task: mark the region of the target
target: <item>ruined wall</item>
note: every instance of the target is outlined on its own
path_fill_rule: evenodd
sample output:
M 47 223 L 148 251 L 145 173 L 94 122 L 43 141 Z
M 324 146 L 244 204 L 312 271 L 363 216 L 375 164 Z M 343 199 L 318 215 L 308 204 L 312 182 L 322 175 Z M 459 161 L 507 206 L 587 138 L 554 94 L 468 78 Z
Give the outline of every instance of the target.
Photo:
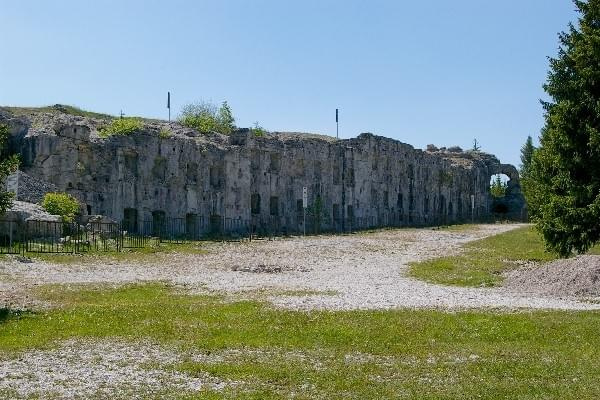
M 471 219 L 471 194 L 475 199 L 475 219 L 489 217 L 492 200 L 489 194 L 490 175 L 500 172 L 510 172 L 513 198 L 511 212 L 520 216 L 524 203 L 518 185 L 518 176 L 514 167 L 501 164 L 495 157 L 482 153 L 448 152 L 425 152 L 398 141 L 368 134 L 345 140 L 301 134 L 274 134 L 256 138 L 249 130 L 240 130 L 229 136 L 217 134 L 201 134 L 174 124 L 155 121 L 146 123 L 144 131 L 130 136 L 99 137 L 97 131 L 102 121 L 79 117 L 47 115 L 13 116 L 5 113 L 0 115 L 11 127 L 13 147 L 22 154 L 22 168 L 26 173 L 74 195 L 82 201 L 88 214 L 104 214 L 116 219 L 135 218 L 140 221 L 152 220 L 153 212 L 162 211 L 166 217 L 184 217 L 188 214 L 217 215 L 263 223 L 275 223 L 289 231 L 302 229 L 302 187 L 308 187 L 310 207 L 320 204 L 323 229 L 340 227 L 351 218 L 373 218 L 380 224 L 397 220 L 408 225 Z M 172 130 L 171 137 L 161 138 L 158 131 L 166 127 Z

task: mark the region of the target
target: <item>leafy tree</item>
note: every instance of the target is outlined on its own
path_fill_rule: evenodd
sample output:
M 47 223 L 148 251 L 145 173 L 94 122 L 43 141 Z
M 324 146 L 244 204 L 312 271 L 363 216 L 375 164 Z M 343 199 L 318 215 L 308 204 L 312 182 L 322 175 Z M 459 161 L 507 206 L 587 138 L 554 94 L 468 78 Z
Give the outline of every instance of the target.
M 230 134 L 235 127 L 234 122 L 235 121 L 230 108 L 225 101 L 218 110 L 214 104 L 207 102 L 198 102 L 200 103 L 188 104 L 184 106 L 178 119 L 182 125 L 192 128 L 204 133 L 211 132 L 219 132 L 225 134 Z
M 74 218 L 80 211 L 80 205 L 77 199 L 66 193 L 46 193 L 42 202 L 42 207 L 51 214 L 61 216 L 64 222 L 72 222 Z
M 212 132 L 217 131 L 217 127 L 218 127 L 216 115 L 217 111 L 215 106 L 213 104 L 206 102 L 201 102 L 197 103 L 184 105 L 178 119 L 182 125 L 195 129 L 201 132 Z
M 252 134 L 257 137 L 261 137 L 266 135 L 265 134 L 268 132 L 261 126 L 260 125 L 258 121 L 254 123 L 254 127 L 252 128 L 251 129 Z
M 500 198 L 505 196 L 506 192 L 507 184 L 503 182 L 502 183 L 501 175 L 497 174 L 495 179 L 493 183 L 491 184 L 490 189 L 491 195 L 496 198 Z
M 9 136 L 9 131 L 8 126 L 0 123 L 0 199 L 0 215 L 3 215 L 6 211 L 12 205 L 12 201 L 14 197 L 14 193 L 5 190 L 5 185 L 6 179 L 9 175 L 17 170 L 19 163 L 19 159 L 17 155 L 12 155 L 8 154 L 8 148 L 7 144 Z
M 228 101 L 224 101 L 218 111 L 218 127 L 219 132 L 226 134 L 230 134 L 235 128 L 235 120 L 232 114 L 232 112 L 227 102 Z
M 533 154 L 528 185 L 530 208 L 535 210 L 533 218 L 545 240 L 547 248 L 563 256 L 569 256 L 574 251 L 583 253 L 600 240 L 600 62 L 600 0 L 573 1 L 579 14 L 579 23 L 577 27 L 570 23 L 568 31 L 559 34 L 560 46 L 557 58 L 549 58 L 550 70 L 544 88 L 552 101 L 542 102 L 545 112 L 545 123 L 540 140 L 540 147 Z

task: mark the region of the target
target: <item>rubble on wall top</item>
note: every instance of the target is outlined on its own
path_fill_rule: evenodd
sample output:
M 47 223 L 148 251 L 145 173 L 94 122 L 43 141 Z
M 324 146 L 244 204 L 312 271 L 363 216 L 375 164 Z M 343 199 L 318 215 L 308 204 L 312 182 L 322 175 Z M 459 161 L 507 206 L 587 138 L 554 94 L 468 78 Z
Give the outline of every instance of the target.
M 430 154 L 449 161 L 454 165 L 469 167 L 475 162 L 482 162 L 486 164 L 500 164 L 495 156 L 483 152 L 465 151 L 457 146 L 439 148 L 433 145 L 428 145 L 425 151 L 417 149 L 410 145 L 394 139 L 375 135 L 369 132 L 362 133 L 355 138 L 345 139 L 339 139 L 328 135 L 298 132 L 270 132 L 261 137 L 253 136 L 251 129 L 245 128 L 238 129 L 231 135 L 226 135 L 214 132 L 210 133 L 201 133 L 193 129 L 183 126 L 175 121 L 169 121 L 141 118 L 144 130 L 138 134 L 153 137 L 159 137 L 161 130 L 168 130 L 169 136 L 163 140 L 190 140 L 213 147 L 225 149 L 231 146 L 246 144 L 248 139 L 260 143 L 286 143 L 295 142 L 299 145 L 310 142 L 317 143 L 339 144 L 349 146 L 367 141 L 376 141 L 384 144 L 382 151 L 391 146 L 396 146 L 406 151 L 414 151 L 424 154 Z M 38 109 L 32 108 L 18 108 L 0 107 L 0 121 L 8 121 L 13 133 L 29 136 L 44 135 L 61 135 L 67 127 L 80 126 L 86 128 L 87 132 L 86 140 L 94 141 L 111 140 L 126 140 L 124 136 L 113 136 L 120 139 L 108 139 L 100 137 L 99 130 L 108 123 L 110 119 L 115 118 L 107 115 L 92 113 L 86 113 L 92 115 L 74 115 L 65 113 L 60 105 Z

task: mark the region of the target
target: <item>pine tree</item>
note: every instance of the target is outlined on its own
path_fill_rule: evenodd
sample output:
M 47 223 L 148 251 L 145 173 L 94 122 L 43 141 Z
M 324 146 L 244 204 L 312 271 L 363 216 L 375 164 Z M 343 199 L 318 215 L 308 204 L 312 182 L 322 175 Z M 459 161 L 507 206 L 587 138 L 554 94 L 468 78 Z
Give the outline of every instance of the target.
M 519 172 L 522 191 L 528 204 L 528 213 L 530 218 L 534 218 L 537 213 L 537 209 L 535 209 L 534 202 L 530 198 L 530 188 L 532 184 L 530 183 L 531 167 L 532 160 L 535 149 L 531 136 L 528 136 L 526 141 L 521 148 L 521 163 Z
M 579 23 L 577 27 L 570 23 L 568 31 L 559 35 L 560 45 L 558 57 L 549 59 L 550 69 L 544 89 L 551 98 L 550 102 L 542 102 L 545 112 L 545 123 L 540 140 L 540 147 L 533 154 L 528 185 L 530 208 L 537 210 L 533 217 L 546 242 L 547 248 L 563 256 L 569 256 L 574 251 L 583 253 L 600 240 L 600 19 L 600 0 L 579 1 L 574 0 L 579 16 Z
M 9 207 L 11 206 L 14 194 L 5 190 L 5 183 L 8 176 L 18 168 L 19 160 L 16 155 L 9 155 L 7 143 L 9 136 L 9 131 L 7 126 L 3 124 L 0 124 L 0 216 L 4 214 Z
M 496 198 L 500 198 L 505 196 L 506 190 L 506 186 L 507 186 L 501 179 L 501 175 L 497 174 L 495 179 L 493 183 L 491 184 L 490 189 L 491 195 Z
M 533 144 L 532 136 L 528 136 L 526 142 L 521 148 L 521 156 L 520 154 L 521 164 L 519 173 L 522 178 L 526 177 L 530 169 L 533 155 L 535 148 Z

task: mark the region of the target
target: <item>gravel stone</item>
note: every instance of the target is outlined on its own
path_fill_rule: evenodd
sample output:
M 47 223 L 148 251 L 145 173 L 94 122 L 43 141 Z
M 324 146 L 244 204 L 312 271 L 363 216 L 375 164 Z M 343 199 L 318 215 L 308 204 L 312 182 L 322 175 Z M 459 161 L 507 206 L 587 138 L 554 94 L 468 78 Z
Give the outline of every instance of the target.
M 24 264 L 8 259 L 0 262 L 0 277 L 6 277 L 21 289 L 41 284 L 121 284 L 135 282 L 164 281 L 173 283 L 194 293 L 210 290 L 243 295 L 245 291 L 274 290 L 274 294 L 267 298 L 276 306 L 301 310 L 318 309 L 344 310 L 359 309 L 423 308 L 457 309 L 482 308 L 518 309 L 523 308 L 548 309 L 600 309 L 600 304 L 582 302 L 577 299 L 517 292 L 503 288 L 467 288 L 443 286 L 426 283 L 407 276 L 408 263 L 460 252 L 460 246 L 467 242 L 507 231 L 523 225 L 516 224 L 495 224 L 462 231 L 421 229 L 384 230 L 372 233 L 295 238 L 246 242 L 206 243 L 207 254 L 195 255 L 177 253 L 159 254 L 150 262 L 114 262 L 88 261 L 84 264 L 55 265 L 42 262 Z M 0 286 L 0 301 L 12 298 L 12 303 L 19 303 L 4 286 Z M 268 270 L 264 266 L 282 266 L 280 270 Z M 289 295 L 295 291 L 306 292 L 301 295 Z
M 101 398 L 123 398 L 132 399 L 145 398 L 150 394 L 174 391 L 180 394 L 199 391 L 203 389 L 220 390 L 240 383 L 221 381 L 207 374 L 190 376 L 168 367 L 183 360 L 182 355 L 169 349 L 149 343 L 129 343 L 108 339 L 96 342 L 71 340 L 63 342 L 55 349 L 30 351 L 11 359 L 3 360 L 0 364 L 0 391 L 12 392 L 21 397 L 56 397 L 67 399 L 96 397 Z
M 578 297 L 591 298 L 600 296 L 600 255 L 584 255 L 573 258 L 557 260 L 541 266 L 535 265 L 526 267 L 507 273 L 504 285 L 507 289 L 515 292 L 560 297 Z

